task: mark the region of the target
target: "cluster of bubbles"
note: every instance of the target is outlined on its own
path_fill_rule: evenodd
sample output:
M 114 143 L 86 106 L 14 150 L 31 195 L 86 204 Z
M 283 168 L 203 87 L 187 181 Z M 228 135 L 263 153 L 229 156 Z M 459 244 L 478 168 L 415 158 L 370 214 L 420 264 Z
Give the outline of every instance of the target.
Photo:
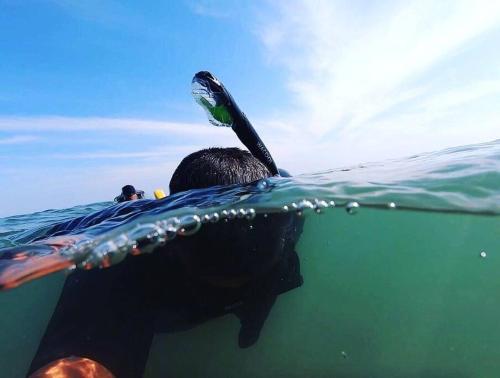
M 131 229 L 107 240 L 86 240 L 68 247 L 62 252 L 76 263 L 73 268 L 91 269 L 96 267 L 103 268 L 114 265 L 124 260 L 128 254 L 135 255 L 145 254 L 153 252 L 156 248 L 164 245 L 178 236 L 188 236 L 196 234 L 204 223 L 216 223 L 223 220 L 227 222 L 234 219 L 242 219 L 253 220 L 257 215 L 255 208 L 232 208 L 199 214 L 190 214 L 149 223 L 137 224 Z M 349 215 L 357 214 L 360 207 L 358 202 L 353 201 L 338 205 L 333 200 L 307 199 L 302 200 L 281 206 L 258 209 L 258 213 L 266 217 L 271 213 L 287 212 L 294 213 L 298 216 L 303 216 L 304 212 L 323 213 L 327 208 L 343 207 Z M 396 208 L 395 203 L 391 202 L 386 205 L 388 209 Z M 253 229 L 252 225 L 248 229 Z
M 87 240 L 68 247 L 61 252 L 76 262 L 72 268 L 92 269 L 97 267 L 104 268 L 114 265 L 124 260 L 128 254 L 135 255 L 145 254 L 153 252 L 156 248 L 164 245 L 178 236 L 189 236 L 195 234 L 204 223 L 215 223 L 221 220 L 243 219 L 252 220 L 256 215 L 256 211 L 252 208 L 247 209 L 242 208 L 206 213 L 201 215 L 195 214 L 190 214 L 149 223 L 137 224 L 131 229 L 105 241 Z

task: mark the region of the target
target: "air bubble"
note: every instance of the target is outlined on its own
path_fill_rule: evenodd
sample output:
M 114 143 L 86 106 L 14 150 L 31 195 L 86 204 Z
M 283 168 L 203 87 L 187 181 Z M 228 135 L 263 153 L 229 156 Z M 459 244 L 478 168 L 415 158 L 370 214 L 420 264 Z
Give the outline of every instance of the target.
M 305 200 L 300 201 L 298 205 L 298 210 L 310 209 L 314 209 L 314 207 L 313 203 L 309 201 L 304 199 Z
M 396 204 L 393 202 L 389 202 L 387 205 L 388 208 L 390 209 L 394 209 L 396 208 Z
M 167 240 L 171 240 L 174 239 L 177 234 L 177 227 L 172 226 L 174 225 L 170 225 L 165 228 L 165 234 L 167 238 Z
M 108 256 L 114 252 L 118 250 L 115 244 L 111 241 L 106 242 L 98 245 L 93 249 L 91 254 L 79 265 L 85 269 L 91 269 L 98 266 L 101 267 L 107 267 L 111 265 L 110 259 Z
M 228 213 L 228 214 L 227 218 L 230 219 L 234 219 L 237 215 L 237 211 L 234 209 L 230 209 Z
M 264 191 L 268 189 L 269 189 L 270 185 L 268 180 L 266 179 L 261 179 L 257 184 L 257 189 L 261 190 L 259 191 Z
M 173 217 L 161 222 L 160 223 L 160 227 L 165 231 L 165 235 L 166 241 L 172 240 L 176 237 L 177 233 L 180 223 L 179 219 L 177 217 Z
M 113 247 L 108 252 L 106 256 L 107 258 L 104 264 L 114 265 L 124 260 L 127 254 L 130 253 L 134 244 L 125 234 L 122 234 L 117 237 L 111 241 Z
M 346 208 L 347 213 L 353 215 L 357 213 L 359 208 L 360 207 L 358 202 L 353 202 L 355 201 L 347 203 Z
M 100 260 L 99 265 L 101 267 L 108 267 L 112 265 L 116 264 L 122 261 L 126 257 L 127 253 L 119 250 L 118 246 L 112 241 L 108 241 L 100 247 L 100 251 L 97 251 L 96 258 Z
M 87 240 L 83 240 L 61 250 L 61 254 L 67 256 L 73 260 L 80 260 L 91 253 L 93 249 L 96 245 L 96 241 Z
M 332 200 L 328 202 L 329 206 L 331 207 L 335 207 L 336 205 L 335 201 Z
M 120 235 L 116 237 L 113 241 L 117 247 L 120 251 L 128 253 L 131 247 L 131 242 L 129 238 L 124 234 L 120 234 Z
M 251 208 L 247 210 L 246 215 L 246 219 L 251 220 L 255 218 L 256 214 L 255 210 L 252 208 Z
M 246 212 L 244 208 L 243 210 L 242 208 L 238 210 L 237 214 L 237 218 L 240 218 L 241 219 L 245 217 L 246 216 Z
M 327 208 L 329 206 L 327 202 L 323 200 L 318 200 L 317 203 L 318 206 L 322 208 Z
M 328 203 L 326 201 L 322 200 L 315 199 L 314 202 L 314 209 L 316 213 L 320 214 L 322 210 L 328 207 Z
M 199 216 L 197 215 L 187 215 L 180 218 L 180 227 L 177 232 L 180 235 L 185 236 L 189 236 L 194 234 L 200 229 L 201 225 L 201 220 Z
M 208 214 L 206 214 L 202 216 L 201 219 L 202 223 L 207 223 L 211 221 L 211 216 Z
M 224 210 L 221 212 L 221 216 L 224 218 L 228 218 L 229 214 L 230 213 L 226 210 Z
M 140 253 L 151 253 L 155 248 L 155 247 L 163 245 L 167 239 L 167 230 L 155 224 L 139 224 L 127 234 L 129 238 L 136 241 L 137 245 L 136 247 Z
M 480 257 L 482 258 L 486 258 L 487 257 L 487 253 L 485 251 L 481 251 L 480 253 Z
M 288 212 L 289 209 L 287 205 L 285 205 L 282 207 L 282 211 L 284 212 Z
M 220 217 L 218 213 L 216 212 L 214 212 L 211 216 L 210 221 L 211 223 L 215 223 L 219 221 Z

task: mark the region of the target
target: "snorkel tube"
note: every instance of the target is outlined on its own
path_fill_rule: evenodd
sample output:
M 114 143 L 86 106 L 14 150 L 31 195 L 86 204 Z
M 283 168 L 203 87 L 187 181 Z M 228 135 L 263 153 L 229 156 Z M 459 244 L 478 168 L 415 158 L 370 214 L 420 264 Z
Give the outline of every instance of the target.
M 216 126 L 231 127 L 238 137 L 241 142 L 245 145 L 252 154 L 268 168 L 272 175 L 280 175 L 277 167 L 270 153 L 243 112 L 241 111 L 231 95 L 220 81 L 208 71 L 200 71 L 193 76 L 192 83 L 192 94 L 197 103 L 206 111 L 210 123 Z

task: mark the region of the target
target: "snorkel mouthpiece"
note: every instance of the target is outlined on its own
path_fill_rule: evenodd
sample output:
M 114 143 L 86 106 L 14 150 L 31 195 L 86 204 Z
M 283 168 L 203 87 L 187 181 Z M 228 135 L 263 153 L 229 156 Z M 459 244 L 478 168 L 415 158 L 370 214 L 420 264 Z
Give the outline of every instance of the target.
M 206 112 L 210 123 L 217 126 L 231 127 L 238 137 L 241 142 L 247 147 L 250 152 L 266 166 L 273 175 L 279 175 L 276 165 L 270 153 L 258 135 L 245 115 L 240 109 L 230 94 L 221 82 L 208 71 L 200 71 L 194 75 L 192 82 L 192 95 L 196 101 Z

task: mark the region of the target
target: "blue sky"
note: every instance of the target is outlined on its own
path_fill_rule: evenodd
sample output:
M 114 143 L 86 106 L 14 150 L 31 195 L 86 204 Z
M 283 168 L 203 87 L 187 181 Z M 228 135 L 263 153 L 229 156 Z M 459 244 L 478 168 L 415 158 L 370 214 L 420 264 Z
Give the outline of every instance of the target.
M 171 173 L 183 156 L 199 148 L 214 146 L 240 145 L 230 130 L 211 128 L 190 95 L 190 79 L 198 70 L 210 70 L 224 82 L 267 144 L 279 165 L 296 173 L 310 172 L 500 138 L 500 6 L 499 2 L 479 1 L 297 1 L 154 1 L 0 0 L 0 183 L 4 195 L 0 199 L 0 216 L 64 207 L 112 199 L 124 184 L 131 183 L 151 193 L 156 187 L 167 188 Z

